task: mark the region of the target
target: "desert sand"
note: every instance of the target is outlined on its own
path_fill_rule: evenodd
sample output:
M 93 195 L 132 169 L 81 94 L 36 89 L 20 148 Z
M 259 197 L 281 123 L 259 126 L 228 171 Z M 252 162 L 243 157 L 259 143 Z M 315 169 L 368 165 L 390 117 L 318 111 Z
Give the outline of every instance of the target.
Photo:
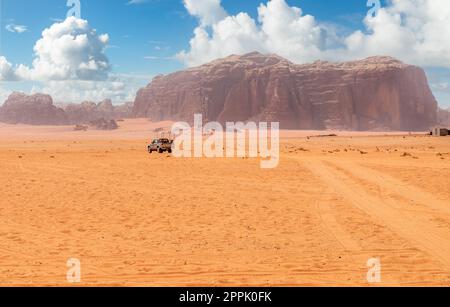
M 0 286 L 47 285 L 70 286 L 66 279 L 67 260 L 74 257 L 81 261 L 81 285 L 160 286 L 343 286 L 367 286 L 368 258 L 380 258 L 382 286 L 450 286 L 450 139 L 400 133 L 363 133 L 333 132 L 337 137 L 306 137 L 330 132 L 286 131 L 282 133 L 280 166 L 271 170 L 260 169 L 259 159 L 179 159 L 166 154 L 147 154 L 146 145 L 156 127 L 170 127 L 170 123 L 151 123 L 146 120 L 126 120 L 117 131 L 74 132 L 72 127 L 40 127 L 0 125 Z

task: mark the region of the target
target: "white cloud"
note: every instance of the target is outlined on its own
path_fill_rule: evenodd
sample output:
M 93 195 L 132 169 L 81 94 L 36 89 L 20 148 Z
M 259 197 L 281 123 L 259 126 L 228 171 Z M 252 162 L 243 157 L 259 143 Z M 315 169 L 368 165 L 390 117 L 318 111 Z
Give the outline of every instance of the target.
M 16 80 L 18 79 L 15 69 L 12 64 L 8 62 L 6 58 L 4 56 L 0 56 L 0 81 L 11 81 Z
M 185 1 L 185 6 L 190 14 L 199 18 L 199 25 L 194 31 L 194 35 L 190 42 L 190 50 L 181 52 L 176 56 L 189 66 L 198 65 L 220 57 L 254 51 L 279 54 L 297 63 L 307 63 L 318 59 L 327 60 L 348 60 L 376 55 L 390 55 L 412 64 L 427 66 L 450 67 L 450 12 L 450 2 L 446 0 L 393 0 L 380 10 L 376 17 L 368 17 L 364 19 L 365 31 L 357 31 L 347 36 L 338 36 L 330 25 L 319 22 L 311 15 L 305 15 L 300 8 L 289 6 L 285 0 L 271 0 L 259 6 L 257 22 L 244 12 L 233 16 L 228 16 L 221 6 L 219 0 Z
M 445 0 L 393 0 L 389 6 L 382 8 L 376 18 L 366 18 L 365 23 L 369 34 L 365 34 L 358 31 L 347 38 L 347 45 L 348 51 L 352 54 L 364 56 L 373 54 L 382 53 L 397 57 L 407 62 L 425 66 L 441 66 L 450 67 L 450 22 L 450 2 Z
M 245 13 L 241 13 L 236 16 L 229 16 L 217 23 L 213 25 L 213 31 L 212 38 L 204 27 L 197 27 L 194 31 L 194 37 L 190 42 L 191 50 L 188 52 L 182 51 L 176 56 L 190 66 L 194 66 L 202 64 L 206 62 L 232 54 L 240 54 L 256 50 L 264 52 L 268 51 L 268 47 L 264 44 L 265 38 L 264 34 L 259 31 L 255 22 L 250 16 Z
M 27 26 L 21 25 L 19 25 L 11 23 L 12 24 L 7 24 L 5 28 L 8 31 L 14 33 L 23 33 L 27 31 L 28 30 Z
M 447 73 L 442 74 L 438 73 L 430 73 L 428 74 L 428 78 L 430 82 L 430 85 L 433 91 L 437 93 L 443 93 L 450 94 L 450 77 L 448 74 L 448 70 Z
M 109 40 L 108 34 L 98 35 L 95 29 L 91 28 L 86 20 L 78 19 L 72 16 L 61 22 L 57 22 L 42 32 L 42 38 L 37 41 L 34 47 L 35 57 L 32 67 L 28 67 L 24 65 L 20 65 L 15 68 L 13 76 L 24 80 L 44 81 L 59 80 L 106 80 L 110 69 L 109 61 L 104 52 Z M 12 74 L 4 75 L 2 70 L 1 77 L 6 80 L 11 79 Z
M 147 2 L 147 0 L 131 0 L 127 2 L 127 5 L 137 5 L 142 4 Z
M 35 83 L 32 87 L 31 93 L 43 93 L 51 95 L 56 103 L 78 103 L 84 101 L 92 101 L 97 102 L 106 99 L 110 99 L 115 103 L 120 103 L 128 101 L 134 101 L 137 91 L 148 84 L 148 81 L 155 77 L 152 75 L 143 75 L 135 73 L 123 74 L 117 74 L 111 73 L 107 80 L 101 81 L 77 80 L 51 81 Z
M 450 88 L 449 83 L 447 82 L 441 82 L 439 83 L 435 83 L 431 84 L 432 88 L 438 91 L 448 92 Z
M 43 93 L 51 95 L 56 103 L 78 103 L 84 101 L 92 101 L 97 102 L 106 99 L 110 99 L 115 103 L 120 103 L 128 101 L 134 101 L 137 91 L 144 86 L 148 84 L 148 80 L 150 80 L 154 77 L 150 75 L 141 75 L 132 73 L 130 74 L 110 74 L 108 80 L 100 81 L 73 80 L 59 81 L 49 81 L 42 83 L 36 83 L 32 86 L 31 93 Z
M 85 100 L 98 101 L 109 98 L 117 102 L 128 100 L 133 100 L 135 94 L 139 88 L 147 83 L 148 79 L 144 81 L 137 77 L 115 75 L 111 73 L 111 67 L 108 59 L 104 52 L 108 44 L 109 38 L 107 34 L 97 34 L 96 30 L 92 29 L 86 20 L 78 19 L 74 17 L 69 17 L 65 20 L 54 24 L 42 32 L 42 36 L 36 43 L 34 47 L 35 57 L 31 67 L 23 65 L 11 65 L 4 56 L 0 56 L 0 81 L 26 81 L 33 85 L 31 93 L 40 92 L 49 94 L 58 102 L 77 102 Z
M 206 26 L 214 24 L 223 19 L 228 15 L 222 6 L 220 0 L 183 0 L 185 7 L 192 16 L 198 17 L 202 25 L 202 26 Z
M 45 93 L 51 95 L 56 103 L 75 103 L 83 101 L 100 101 L 104 99 L 109 98 L 114 101 L 121 102 L 134 99 L 129 89 L 125 83 L 120 81 L 89 81 L 72 80 L 68 81 L 51 81 L 47 82 L 42 85 L 34 85 L 30 93 Z

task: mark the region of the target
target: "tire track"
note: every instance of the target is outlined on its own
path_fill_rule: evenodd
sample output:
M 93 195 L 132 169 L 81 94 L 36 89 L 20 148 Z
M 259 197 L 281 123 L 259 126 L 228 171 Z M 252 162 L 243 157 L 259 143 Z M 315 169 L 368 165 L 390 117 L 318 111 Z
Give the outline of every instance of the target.
M 340 223 L 336 219 L 336 217 L 334 213 L 334 209 L 330 206 L 329 202 L 323 200 L 319 200 L 317 204 L 317 208 L 322 222 L 325 225 L 336 240 L 343 248 L 347 252 L 352 254 L 363 251 L 361 247 L 351 236 L 348 232 L 344 230 Z
M 418 249 L 434 257 L 448 269 L 450 269 L 450 245 L 448 239 L 442 237 L 438 229 L 428 223 L 424 223 L 418 220 L 407 218 L 402 214 L 401 210 L 396 209 L 386 204 L 382 199 L 365 192 L 357 183 L 342 172 L 336 169 L 332 169 L 319 160 L 313 160 L 304 165 L 325 184 L 334 189 L 335 192 L 343 197 L 356 207 L 378 220 L 381 225 L 384 225 L 408 241 L 413 243 Z M 352 184 L 347 184 L 350 179 Z
M 372 169 L 372 168 L 365 167 L 355 163 L 349 162 L 341 162 L 338 164 L 333 161 L 326 161 L 336 167 L 343 169 L 353 175 L 392 192 L 410 201 L 417 202 L 429 208 L 439 212 L 444 213 L 450 216 L 450 204 L 440 200 L 436 199 L 434 195 L 419 188 L 411 185 L 395 178 L 391 176 Z

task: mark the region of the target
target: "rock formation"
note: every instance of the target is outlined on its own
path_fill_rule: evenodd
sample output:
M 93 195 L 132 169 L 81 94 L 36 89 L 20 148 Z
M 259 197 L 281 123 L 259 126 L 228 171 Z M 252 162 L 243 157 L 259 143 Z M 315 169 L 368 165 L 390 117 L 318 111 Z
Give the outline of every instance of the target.
M 15 92 L 11 94 L 0 109 L 0 121 L 11 124 L 19 124 L 17 123 L 33 125 L 60 125 L 67 124 L 67 116 L 64 110 L 55 106 L 50 95 L 37 94 L 29 96 L 22 93 Z
M 0 109 L 0 122 L 12 124 L 47 125 L 67 125 L 71 124 L 75 125 L 86 124 L 101 119 L 108 121 L 121 119 L 130 117 L 132 110 L 132 103 L 126 103 L 122 105 L 114 106 L 110 100 L 105 100 L 97 104 L 93 102 L 84 102 L 80 104 L 75 104 L 63 105 L 59 107 L 55 106 L 51 96 L 42 94 L 28 95 L 16 92 L 11 94 Z
M 133 117 L 148 117 L 155 121 L 164 120 L 180 120 L 192 122 L 194 112 L 203 114 L 205 121 L 279 121 L 284 128 L 305 129 L 391 130 L 426 130 L 437 122 L 437 103 L 429 87 L 425 73 L 421 68 L 405 64 L 390 57 L 374 57 L 359 61 L 340 63 L 335 63 L 319 61 L 312 64 L 296 65 L 279 56 L 251 53 L 243 56 L 235 55 L 198 67 L 164 76 L 158 76 L 149 85 L 138 91 L 133 110 Z
M 112 100 L 107 99 L 97 104 L 96 103 L 87 101 L 80 104 L 70 104 L 64 107 L 64 109 L 68 117 L 70 124 L 85 124 L 102 118 L 107 120 L 116 119 L 114 120 L 130 117 L 132 109 L 131 103 L 126 103 L 122 105 L 114 106 L 111 101 Z

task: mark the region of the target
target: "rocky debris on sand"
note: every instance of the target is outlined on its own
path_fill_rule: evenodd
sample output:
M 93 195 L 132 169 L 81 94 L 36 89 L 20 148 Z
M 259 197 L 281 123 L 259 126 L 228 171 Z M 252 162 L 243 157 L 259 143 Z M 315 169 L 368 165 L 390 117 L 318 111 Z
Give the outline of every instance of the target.
M 77 125 L 74 127 L 74 131 L 86 131 L 90 128 L 86 125 Z
M 94 129 L 99 130 L 115 130 L 119 128 L 119 127 L 116 121 L 112 119 L 111 120 L 107 120 L 107 119 L 102 118 L 90 122 L 89 125 L 91 127 Z

